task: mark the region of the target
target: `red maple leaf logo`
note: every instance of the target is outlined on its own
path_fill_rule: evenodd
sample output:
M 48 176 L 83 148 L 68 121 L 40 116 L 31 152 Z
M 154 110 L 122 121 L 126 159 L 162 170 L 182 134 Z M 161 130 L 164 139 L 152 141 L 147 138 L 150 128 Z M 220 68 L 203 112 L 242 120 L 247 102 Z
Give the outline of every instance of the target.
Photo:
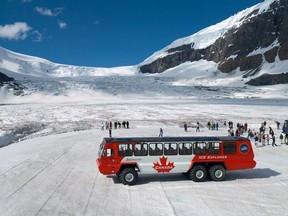
M 167 159 L 169 159 L 164 156 L 163 155 L 161 159 L 160 157 L 160 163 L 158 162 L 153 162 L 154 166 L 152 167 L 159 173 L 167 173 L 171 171 L 175 166 L 174 167 L 174 162 L 169 162 L 167 165 Z

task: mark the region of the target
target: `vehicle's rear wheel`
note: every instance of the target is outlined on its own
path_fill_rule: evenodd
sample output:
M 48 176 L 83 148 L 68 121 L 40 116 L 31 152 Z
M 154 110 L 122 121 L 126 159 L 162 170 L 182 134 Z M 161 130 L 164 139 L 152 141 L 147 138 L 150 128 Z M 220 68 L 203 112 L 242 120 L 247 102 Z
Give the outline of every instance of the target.
M 206 168 L 202 165 L 197 165 L 191 169 L 188 174 L 189 174 L 189 176 L 193 181 L 198 182 L 202 182 L 206 180 L 207 178 L 207 172 Z
M 287 146 L 288 144 L 288 135 L 285 136 L 285 142 Z
M 211 180 L 216 181 L 220 181 L 224 180 L 226 176 L 226 172 L 225 168 L 221 165 L 216 165 L 212 166 L 209 170 L 209 176 Z
M 136 184 L 136 183 L 138 180 L 138 175 L 134 168 L 126 168 L 122 170 L 119 175 L 119 180 L 125 185 L 132 185 Z

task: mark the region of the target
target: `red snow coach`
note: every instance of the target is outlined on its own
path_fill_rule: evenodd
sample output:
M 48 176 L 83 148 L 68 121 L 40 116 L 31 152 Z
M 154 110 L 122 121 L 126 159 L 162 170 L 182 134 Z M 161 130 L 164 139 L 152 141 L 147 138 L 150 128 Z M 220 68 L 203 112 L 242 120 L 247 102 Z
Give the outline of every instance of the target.
M 138 172 L 145 174 L 158 173 L 188 173 L 189 177 L 194 181 L 199 182 L 205 181 L 209 175 L 211 180 L 218 181 L 224 180 L 227 171 L 246 169 L 250 169 L 255 167 L 254 155 L 250 140 L 242 137 L 228 137 L 141 137 L 131 138 L 104 138 L 99 148 L 97 163 L 100 172 L 104 175 L 116 174 L 121 182 L 126 185 L 134 185 L 138 179 Z

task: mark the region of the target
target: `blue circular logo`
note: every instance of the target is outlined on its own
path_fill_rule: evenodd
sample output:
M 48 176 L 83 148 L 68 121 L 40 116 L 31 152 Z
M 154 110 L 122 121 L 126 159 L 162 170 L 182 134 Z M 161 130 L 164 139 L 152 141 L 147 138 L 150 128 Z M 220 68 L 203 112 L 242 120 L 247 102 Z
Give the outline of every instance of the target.
M 247 144 L 242 144 L 240 147 L 240 151 L 245 154 L 246 153 L 249 151 L 249 148 Z

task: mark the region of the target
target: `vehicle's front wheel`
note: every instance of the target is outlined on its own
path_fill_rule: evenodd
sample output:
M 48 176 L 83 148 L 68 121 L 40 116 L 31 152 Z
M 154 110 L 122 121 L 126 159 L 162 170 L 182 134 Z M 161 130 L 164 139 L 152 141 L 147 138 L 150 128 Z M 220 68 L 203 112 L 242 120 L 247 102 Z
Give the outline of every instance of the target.
M 138 175 L 134 168 L 126 168 L 122 170 L 119 175 L 119 180 L 125 185 L 132 185 L 136 184 L 136 183 L 138 180 Z
M 216 181 L 220 181 L 224 180 L 226 176 L 226 172 L 225 168 L 221 165 L 216 165 L 212 166 L 209 170 L 209 175 L 211 180 Z
M 193 181 L 198 182 L 202 182 L 206 180 L 207 178 L 207 172 L 206 168 L 202 165 L 197 165 L 191 169 L 188 174 L 189 174 L 189 176 Z

